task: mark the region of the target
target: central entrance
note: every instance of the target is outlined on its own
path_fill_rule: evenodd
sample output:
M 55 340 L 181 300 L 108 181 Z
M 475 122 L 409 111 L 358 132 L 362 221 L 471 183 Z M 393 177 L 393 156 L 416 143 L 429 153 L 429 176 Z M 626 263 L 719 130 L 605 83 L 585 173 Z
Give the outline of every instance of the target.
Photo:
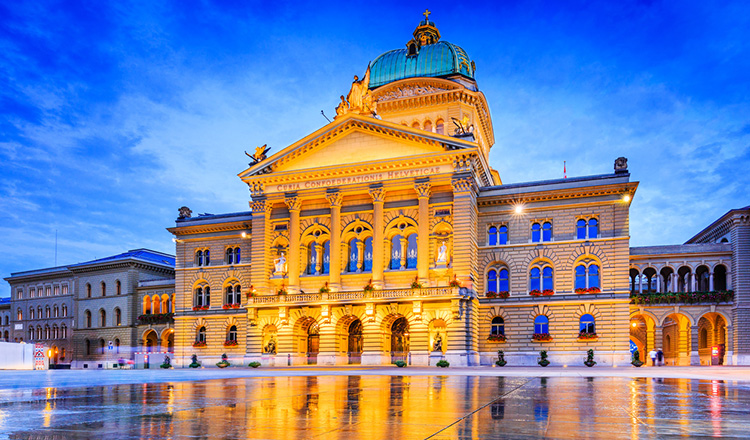
M 363 344 L 362 328 L 362 324 L 360 320 L 355 320 L 349 325 L 348 334 L 348 364 L 360 364 L 361 360 Z
M 407 357 L 409 350 L 409 333 L 408 322 L 405 317 L 400 317 L 391 325 L 391 363 L 398 361 L 408 362 Z

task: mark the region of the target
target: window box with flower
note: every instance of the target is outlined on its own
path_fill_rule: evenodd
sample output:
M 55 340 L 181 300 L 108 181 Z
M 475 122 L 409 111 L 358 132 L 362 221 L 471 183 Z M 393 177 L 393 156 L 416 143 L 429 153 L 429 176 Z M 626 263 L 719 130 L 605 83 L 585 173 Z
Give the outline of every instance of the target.
M 506 342 L 506 336 L 502 334 L 491 334 L 487 339 L 488 342 L 498 343 L 502 342 Z
M 206 347 L 206 342 L 204 341 L 196 341 L 193 343 L 193 347 L 197 348 Z
M 509 297 L 509 293 L 508 291 L 504 291 L 498 292 L 491 291 L 486 293 L 486 297 L 489 298 L 498 298 L 505 299 Z
M 545 296 L 549 296 L 554 295 L 554 290 L 550 289 L 546 289 L 542 291 L 542 295 Z
M 551 339 L 553 339 L 549 333 L 534 333 L 532 337 L 532 341 L 535 342 L 548 342 L 553 340 Z
M 236 347 L 238 344 L 239 343 L 235 340 L 227 340 L 223 342 L 224 347 Z
M 537 289 L 534 289 L 529 292 L 530 297 L 531 296 L 533 296 L 537 297 L 542 295 L 542 293 L 541 291 Z
M 588 332 L 584 331 L 581 331 L 578 336 L 578 340 L 585 341 L 590 341 L 597 340 L 599 336 L 595 333 Z

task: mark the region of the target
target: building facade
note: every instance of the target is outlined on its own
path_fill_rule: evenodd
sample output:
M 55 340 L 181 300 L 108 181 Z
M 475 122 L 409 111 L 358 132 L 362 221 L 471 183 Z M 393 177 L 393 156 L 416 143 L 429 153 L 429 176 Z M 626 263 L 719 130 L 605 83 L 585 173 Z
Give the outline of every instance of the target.
M 5 279 L 11 286 L 10 311 L 10 339 L 15 342 L 43 342 L 52 352 L 50 364 L 69 364 L 74 368 L 101 368 L 105 361 L 116 362 L 120 358 L 131 359 L 133 352 L 140 350 L 141 339 L 138 330 L 137 287 L 141 281 L 158 278 L 174 278 L 174 256 L 144 249 L 138 249 L 106 258 L 66 266 L 15 273 Z

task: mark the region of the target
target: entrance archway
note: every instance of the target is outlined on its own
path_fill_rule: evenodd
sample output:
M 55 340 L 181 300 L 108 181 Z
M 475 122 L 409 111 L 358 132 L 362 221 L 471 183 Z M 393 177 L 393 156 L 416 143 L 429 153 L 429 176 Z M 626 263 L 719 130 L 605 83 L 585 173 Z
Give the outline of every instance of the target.
M 400 317 L 394 321 L 391 327 L 391 362 L 402 361 L 406 362 L 409 350 L 409 327 L 408 322 L 405 317 Z
M 307 364 L 317 364 L 317 358 L 319 351 L 319 343 L 320 339 L 319 332 L 319 327 L 316 321 L 312 321 L 308 328 L 307 333 Z
M 348 330 L 348 364 L 360 364 L 361 360 L 363 343 L 363 335 L 362 322 L 358 319 L 350 323 Z
M 679 313 L 673 313 L 666 317 L 662 323 L 662 336 L 661 341 L 657 342 L 657 346 L 659 345 L 664 355 L 663 361 L 665 365 L 690 365 L 691 337 L 691 320 L 686 316 Z
M 155 331 L 151 330 L 146 333 L 144 337 L 144 351 L 149 352 L 154 352 L 158 350 L 158 344 L 159 344 L 157 335 Z

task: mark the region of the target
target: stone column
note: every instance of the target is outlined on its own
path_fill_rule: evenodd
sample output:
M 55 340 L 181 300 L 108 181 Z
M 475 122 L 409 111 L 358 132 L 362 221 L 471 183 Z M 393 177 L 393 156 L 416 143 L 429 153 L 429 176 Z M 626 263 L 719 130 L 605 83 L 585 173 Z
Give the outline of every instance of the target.
M 322 323 L 319 328 L 319 352 L 317 358 L 317 365 L 334 365 L 345 364 L 347 360 L 345 355 L 338 353 L 336 349 L 338 344 L 335 326 L 330 321 Z
M 714 274 L 715 273 L 711 272 L 709 274 L 709 291 L 714 291 Z
M 690 365 L 700 365 L 699 342 L 699 327 L 696 325 L 690 327 Z
M 695 292 L 698 290 L 697 281 L 697 277 L 695 273 L 693 272 L 690 273 L 691 283 L 691 292 Z
M 417 262 L 417 275 L 420 283 L 427 285 L 429 278 L 429 210 L 430 185 L 429 180 L 418 180 L 415 185 L 415 189 L 418 195 L 418 232 L 417 249 L 418 253 Z
M 253 263 L 250 268 L 250 278 L 254 287 L 259 294 L 269 294 L 273 293 L 269 283 L 269 279 L 271 274 L 271 268 L 272 258 L 269 258 L 270 241 L 270 217 L 272 209 L 271 204 L 266 202 L 265 198 L 258 198 L 249 203 L 253 213 L 251 223 L 252 226 L 251 237 L 250 261 Z
M 289 286 L 288 291 L 291 295 L 299 292 L 300 258 L 300 214 L 301 202 L 296 195 L 288 195 L 285 199 L 290 214 L 289 237 L 289 258 L 287 263 L 288 269 Z
M 343 197 L 338 190 L 328 192 L 326 196 L 331 206 L 331 226 L 330 233 L 331 237 L 330 250 L 329 275 L 329 287 L 332 292 L 338 292 L 341 288 L 341 224 L 340 217 L 342 201 Z
M 372 276 L 374 289 L 382 289 L 384 285 L 383 280 L 385 254 L 384 256 L 384 210 L 385 190 L 380 186 L 370 188 L 369 192 L 373 200 L 373 257 Z
M 662 289 L 662 279 L 661 275 L 657 273 L 655 276 L 656 278 L 656 291 L 657 293 L 661 293 Z
M 680 322 L 678 328 L 679 337 L 676 345 L 677 353 L 675 365 L 690 365 L 691 356 L 690 343 L 691 328 L 690 328 L 689 324 Z
M 363 342 L 362 365 L 389 365 L 391 360 L 390 355 L 390 346 L 386 346 L 385 333 L 382 323 L 376 322 L 375 315 L 376 310 L 374 304 L 370 303 L 365 306 L 372 314 L 363 321 Z
M 639 273 L 638 283 L 638 287 L 639 293 L 643 293 L 643 274 L 641 273 Z

